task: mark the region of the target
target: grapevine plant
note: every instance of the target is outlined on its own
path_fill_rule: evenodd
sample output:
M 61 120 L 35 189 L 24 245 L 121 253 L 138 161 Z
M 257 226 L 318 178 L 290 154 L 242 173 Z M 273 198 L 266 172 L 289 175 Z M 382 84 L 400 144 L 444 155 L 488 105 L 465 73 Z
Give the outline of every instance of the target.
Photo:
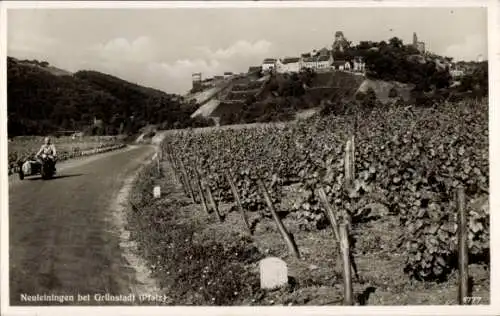
M 179 131 L 166 139 L 164 145 L 175 149 L 176 156 L 190 169 L 198 168 L 219 202 L 233 203 L 233 197 L 225 175 L 229 173 L 236 186 L 245 209 L 266 215 L 267 209 L 255 181 L 259 178 L 263 179 L 276 206 L 283 201 L 285 188 L 294 188 L 291 206 L 280 210 L 285 215 L 297 221 L 300 227 L 311 230 L 325 228 L 326 219 L 324 206 L 319 199 L 318 189 L 322 188 L 326 193 L 329 202 L 339 214 L 346 213 L 351 216 L 353 224 L 364 221 L 369 207 L 375 205 L 383 206 L 387 215 L 397 216 L 405 232 L 401 237 L 401 244 L 407 251 L 405 271 L 413 277 L 424 279 L 442 279 L 455 267 L 456 245 L 456 209 L 454 197 L 457 186 L 465 186 L 469 213 L 469 242 L 471 254 L 480 258 L 489 251 L 489 213 L 487 205 L 489 168 L 488 161 L 488 106 L 485 100 L 478 102 L 445 103 L 434 108 L 396 107 L 340 117 L 334 116 L 312 118 L 306 121 L 282 125 L 226 130 L 216 130 L 204 133 Z M 345 143 L 350 135 L 355 135 L 355 175 L 353 188 L 345 189 L 344 163 Z

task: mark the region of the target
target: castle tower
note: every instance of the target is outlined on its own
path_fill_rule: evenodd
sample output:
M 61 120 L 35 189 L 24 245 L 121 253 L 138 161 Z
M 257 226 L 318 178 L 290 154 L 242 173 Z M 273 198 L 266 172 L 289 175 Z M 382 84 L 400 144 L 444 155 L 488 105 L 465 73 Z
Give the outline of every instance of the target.
M 335 41 L 340 41 L 344 40 L 344 36 L 342 31 L 337 31 L 335 34 Z
M 335 38 L 334 42 L 332 46 L 332 50 L 334 51 L 338 51 L 343 52 L 344 50 L 347 46 L 347 40 L 346 40 L 342 31 L 337 31 L 335 34 Z
M 421 54 L 425 53 L 425 42 L 422 41 L 418 41 L 418 39 L 416 34 L 414 31 L 413 36 L 413 44 L 412 44 L 414 48 L 418 50 Z

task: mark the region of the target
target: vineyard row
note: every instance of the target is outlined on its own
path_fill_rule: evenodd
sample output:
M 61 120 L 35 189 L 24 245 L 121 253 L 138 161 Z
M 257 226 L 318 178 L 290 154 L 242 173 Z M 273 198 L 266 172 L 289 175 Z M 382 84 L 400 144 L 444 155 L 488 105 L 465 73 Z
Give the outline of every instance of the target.
M 207 199 L 212 206 L 222 202 L 235 203 L 241 212 L 257 212 L 274 219 L 276 213 L 293 218 L 309 229 L 319 229 L 321 222 L 328 222 L 328 204 L 353 225 L 363 221 L 374 205 L 385 210 L 387 214 L 398 216 L 405 232 L 401 238 L 401 245 L 407 257 L 405 271 L 412 277 L 425 280 L 442 278 L 457 267 L 456 260 L 458 245 L 457 233 L 458 223 L 455 194 L 459 187 L 464 187 L 467 196 L 468 226 L 468 247 L 471 254 L 479 257 L 489 251 L 489 211 L 484 198 L 488 190 L 487 114 L 482 103 L 444 105 L 438 109 L 392 109 L 383 114 L 374 112 L 350 118 L 330 117 L 291 126 L 263 128 L 233 131 L 226 130 L 206 133 L 178 133 L 167 139 L 163 145 L 164 154 L 170 156 L 188 195 L 196 199 L 194 190 L 210 192 Z M 343 143 L 350 138 L 353 149 L 347 164 Z M 264 186 L 268 198 L 262 199 Z M 286 193 L 290 188 L 295 188 L 292 194 Z

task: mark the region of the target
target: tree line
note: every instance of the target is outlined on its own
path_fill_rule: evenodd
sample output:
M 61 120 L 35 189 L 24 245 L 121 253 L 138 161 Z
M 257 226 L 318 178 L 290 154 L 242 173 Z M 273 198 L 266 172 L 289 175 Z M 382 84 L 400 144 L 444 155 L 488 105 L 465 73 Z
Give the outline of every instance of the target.
M 199 119 L 194 120 L 189 117 L 196 109 L 196 105 L 185 102 L 181 96 L 167 93 L 128 82 L 113 76 L 94 71 L 79 71 L 71 75 L 55 75 L 46 69 L 48 62 L 22 61 L 7 57 L 7 95 L 8 133 L 10 137 L 21 135 L 44 135 L 63 130 L 83 131 L 92 134 L 133 134 L 146 125 L 151 124 L 158 124 L 167 129 L 205 126 L 209 123 Z M 102 124 L 94 124 L 94 119 Z

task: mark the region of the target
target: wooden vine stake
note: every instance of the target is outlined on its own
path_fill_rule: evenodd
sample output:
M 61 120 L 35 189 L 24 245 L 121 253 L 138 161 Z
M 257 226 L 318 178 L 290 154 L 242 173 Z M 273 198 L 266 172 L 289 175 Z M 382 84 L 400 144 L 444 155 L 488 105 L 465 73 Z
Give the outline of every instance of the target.
M 182 185 L 184 192 L 186 196 L 191 197 L 190 192 L 188 186 L 188 181 L 181 169 L 180 166 L 180 162 L 179 164 L 178 160 L 175 160 L 178 167 L 177 167 L 178 169 L 180 182 Z
M 238 208 L 239 209 L 241 213 L 246 227 L 251 236 L 252 235 L 253 235 L 251 228 L 249 224 L 246 212 L 241 203 L 236 186 L 235 185 L 229 172 L 225 172 L 225 175 L 227 180 L 230 185 L 232 193 Z
M 199 190 L 197 190 L 197 181 L 195 171 L 194 173 L 192 168 L 191 170 L 191 166 L 187 165 L 185 169 L 186 169 L 186 174 L 189 180 L 189 186 L 190 186 L 193 193 L 193 202 L 197 204 L 200 203 L 201 203 L 201 198 L 198 196 Z
M 206 190 L 209 202 L 217 217 L 219 221 L 219 222 L 223 222 L 223 219 L 220 213 L 216 202 L 214 198 L 209 185 L 207 183 L 206 188 Z
M 167 155 L 167 156 L 171 161 L 176 170 L 178 168 L 174 153 L 170 145 L 167 145 L 166 149 Z
M 170 153 L 173 164 L 174 173 L 175 173 L 178 178 L 179 182 L 181 185 L 185 195 L 189 197 L 189 193 L 186 182 L 184 178 L 184 174 L 180 170 L 179 163 L 177 162 L 177 158 L 175 157 L 173 153 Z
M 346 143 L 345 152 L 345 159 L 344 163 L 345 173 L 345 179 L 346 189 L 351 190 L 354 186 L 355 171 L 354 168 L 354 136 L 350 136 Z
M 185 181 L 189 196 L 193 202 L 194 203 L 196 203 L 195 195 L 190 180 L 183 162 L 180 158 L 179 160 L 180 166 L 181 167 L 181 171 L 185 180 L 183 181 Z
M 325 208 L 326 212 L 334 233 L 334 241 L 339 245 L 341 241 L 339 230 L 339 222 L 335 213 L 332 207 L 328 201 L 326 193 L 322 187 L 319 187 L 318 190 L 320 200 Z M 354 272 L 356 279 L 360 280 L 359 279 L 358 272 L 352 253 L 350 253 L 350 264 Z M 348 218 L 345 222 L 349 222 Z
M 457 198 L 458 220 L 458 230 L 459 274 L 459 281 L 458 300 L 459 305 L 467 304 L 466 299 L 468 295 L 468 242 L 468 226 L 466 213 L 465 206 L 465 198 L 464 189 L 461 185 L 457 190 Z
M 159 176 L 161 176 L 161 170 L 160 157 L 160 153 L 158 150 L 157 152 L 155 155 L 156 155 L 157 171 Z
M 351 147 L 350 149 L 351 153 L 350 157 L 351 155 L 351 178 L 354 184 L 354 182 L 356 169 L 355 168 L 355 163 L 356 159 L 355 152 L 355 137 L 353 134 L 351 137 Z
M 340 242 L 340 238 L 338 226 L 338 222 L 335 214 L 329 202 L 328 201 L 326 193 L 322 187 L 321 186 L 318 190 L 319 196 L 320 199 L 327 212 L 327 215 L 331 224 L 335 237 L 335 242 L 339 243 Z
M 277 226 L 279 232 L 283 238 L 289 250 L 290 254 L 297 258 L 301 258 L 297 247 L 291 236 L 286 229 L 281 220 L 278 216 L 275 209 L 268 192 L 262 180 L 258 178 L 257 183 L 262 194 Z
M 185 194 L 187 194 L 187 191 L 183 182 L 182 177 L 179 176 L 178 171 L 178 167 L 173 153 L 169 145 L 166 145 L 165 150 L 167 159 L 171 168 L 172 172 L 173 175 L 176 183 L 180 183 L 182 187 Z
M 344 305 L 353 305 L 353 294 L 352 283 L 350 255 L 349 237 L 349 233 L 348 229 L 349 225 L 346 223 L 342 223 L 339 228 L 341 249 L 343 266 L 344 286 Z
M 168 153 L 167 154 L 167 158 L 169 162 L 170 168 L 171 166 L 172 173 L 174 177 L 175 182 L 181 184 L 184 191 L 186 194 L 186 191 L 184 187 L 184 185 L 178 174 L 178 171 L 177 171 L 175 162 L 172 156 Z
M 350 193 L 355 187 L 355 154 L 354 139 L 354 135 L 351 135 L 346 143 L 345 154 L 344 169 L 345 167 L 345 190 Z M 342 215 L 348 222 L 350 225 L 351 221 L 350 214 L 344 208 L 342 211 Z
M 198 170 L 195 169 L 196 182 L 198 189 L 201 202 L 201 203 L 206 214 L 209 215 L 209 211 L 207 205 L 207 204 L 203 191 L 200 175 L 198 171 Z

